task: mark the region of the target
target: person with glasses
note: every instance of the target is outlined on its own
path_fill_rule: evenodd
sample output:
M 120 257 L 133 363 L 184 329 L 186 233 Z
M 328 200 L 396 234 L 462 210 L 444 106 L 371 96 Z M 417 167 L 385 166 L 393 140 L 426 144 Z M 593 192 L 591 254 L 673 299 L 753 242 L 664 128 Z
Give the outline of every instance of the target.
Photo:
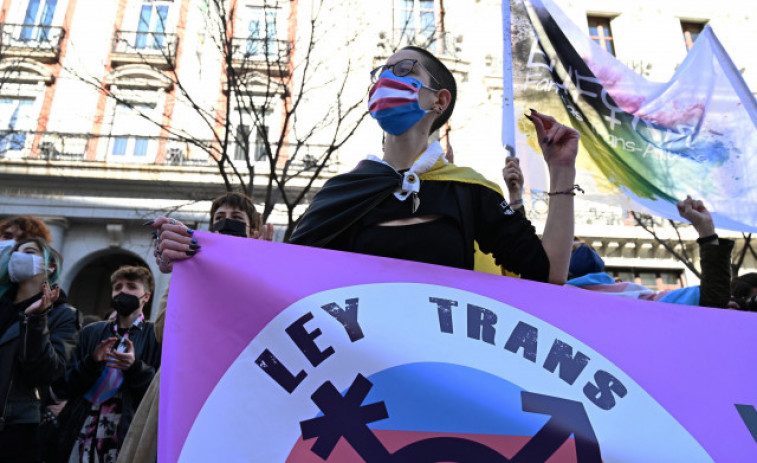
M 368 156 L 353 171 L 331 178 L 316 195 L 292 235 L 290 243 L 417 261 L 474 270 L 478 255 L 489 252 L 502 268 L 528 279 L 563 284 L 567 275 L 574 229 L 573 208 L 575 169 L 579 135 L 574 129 L 560 124 L 553 118 L 532 110 L 530 115 L 550 172 L 551 204 L 542 239 L 524 216 L 515 212 L 505 200 L 498 186 L 471 169 L 456 166 L 446 161 L 443 150 L 438 142 L 429 143 L 429 136 L 446 124 L 455 106 L 457 91 L 454 76 L 440 60 L 423 48 L 405 47 L 389 57 L 385 64 L 370 72 L 369 110 L 384 132 L 383 157 Z M 161 237 L 162 259 L 187 259 L 192 237 L 184 226 L 159 216 L 152 225 Z

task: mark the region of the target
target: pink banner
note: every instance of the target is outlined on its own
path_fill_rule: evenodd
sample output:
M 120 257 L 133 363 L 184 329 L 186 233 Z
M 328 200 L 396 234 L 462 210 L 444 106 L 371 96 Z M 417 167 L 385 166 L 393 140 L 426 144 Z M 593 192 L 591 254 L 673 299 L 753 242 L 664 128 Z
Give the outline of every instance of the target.
M 424 461 L 497 462 L 572 461 L 582 462 L 717 461 L 757 461 L 757 315 L 749 313 L 639 301 L 586 291 L 430 265 L 197 232 L 203 248 L 196 257 L 176 265 L 170 291 L 162 370 L 159 461 L 420 462 Z

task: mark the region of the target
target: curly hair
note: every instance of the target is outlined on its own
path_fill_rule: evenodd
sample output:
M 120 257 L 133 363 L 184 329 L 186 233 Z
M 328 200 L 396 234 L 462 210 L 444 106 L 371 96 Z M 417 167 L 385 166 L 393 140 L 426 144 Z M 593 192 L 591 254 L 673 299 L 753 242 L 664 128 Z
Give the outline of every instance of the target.
M 43 239 L 46 243 L 50 243 L 52 240 L 52 236 L 50 230 L 42 220 L 36 217 L 28 215 L 11 217 L 0 222 L 0 236 L 4 234 L 7 229 L 15 225 L 22 231 L 21 239 L 37 237 Z

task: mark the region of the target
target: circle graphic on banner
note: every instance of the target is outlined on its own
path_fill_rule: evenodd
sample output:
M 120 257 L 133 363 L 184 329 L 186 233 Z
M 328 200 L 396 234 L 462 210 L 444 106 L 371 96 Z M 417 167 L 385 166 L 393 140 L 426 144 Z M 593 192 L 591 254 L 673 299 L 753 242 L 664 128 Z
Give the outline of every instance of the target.
M 217 384 L 196 419 L 182 449 L 180 461 L 212 461 L 220 455 L 227 461 L 353 462 L 358 461 L 466 462 L 571 461 L 583 462 L 672 461 L 713 461 L 699 443 L 664 409 L 627 374 L 588 345 L 540 319 L 507 304 L 466 291 L 441 286 L 407 283 L 351 286 L 313 294 L 283 309 L 244 349 Z M 260 367 L 263 351 L 275 356 L 277 375 Z

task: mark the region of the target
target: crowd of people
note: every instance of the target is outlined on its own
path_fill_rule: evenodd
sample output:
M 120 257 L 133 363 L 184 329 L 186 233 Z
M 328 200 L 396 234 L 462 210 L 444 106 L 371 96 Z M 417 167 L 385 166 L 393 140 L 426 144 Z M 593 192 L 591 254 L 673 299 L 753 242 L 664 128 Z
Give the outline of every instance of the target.
M 717 237 L 712 218 L 702 202 L 688 197 L 678 204 L 680 215 L 697 229 L 702 260 L 701 286 L 660 294 L 628 282 L 618 282 L 606 273 L 600 255 L 574 235 L 575 162 L 578 151 L 579 132 L 534 109 L 526 116 L 532 121 L 550 176 L 550 206 L 541 238 L 526 217 L 522 199 L 523 177 L 517 158 L 508 158 L 502 175 L 510 197 L 508 202 L 498 186 L 471 169 L 459 167 L 450 162 L 451 151 L 428 137 L 448 121 L 457 98 L 455 79 L 442 62 L 422 48 L 405 47 L 372 72 L 369 110 L 384 131 L 383 158 L 369 157 L 350 172 L 330 179 L 314 198 L 291 237 L 291 243 L 436 264 L 479 271 L 485 258 L 503 274 L 631 297 L 714 307 L 757 311 L 757 273 L 731 279 L 730 257 L 734 242 Z M 24 215 L 0 221 L 0 460 L 5 461 L 89 462 L 156 461 L 161 350 L 167 293 L 161 295 L 155 321 L 147 320 L 143 312 L 155 289 L 153 276 L 147 267 L 121 266 L 110 276 L 112 317 L 84 322 L 81 312 L 69 304 L 64 290 L 57 285 L 64 265 L 44 221 Z M 264 225 L 250 198 L 236 192 L 216 197 L 210 209 L 210 228 L 213 232 L 255 239 L 272 240 L 273 226 Z M 171 273 L 174 263 L 200 253 L 202 244 L 190 229 L 176 219 L 160 216 L 145 224 L 152 230 L 155 261 L 162 272 Z

